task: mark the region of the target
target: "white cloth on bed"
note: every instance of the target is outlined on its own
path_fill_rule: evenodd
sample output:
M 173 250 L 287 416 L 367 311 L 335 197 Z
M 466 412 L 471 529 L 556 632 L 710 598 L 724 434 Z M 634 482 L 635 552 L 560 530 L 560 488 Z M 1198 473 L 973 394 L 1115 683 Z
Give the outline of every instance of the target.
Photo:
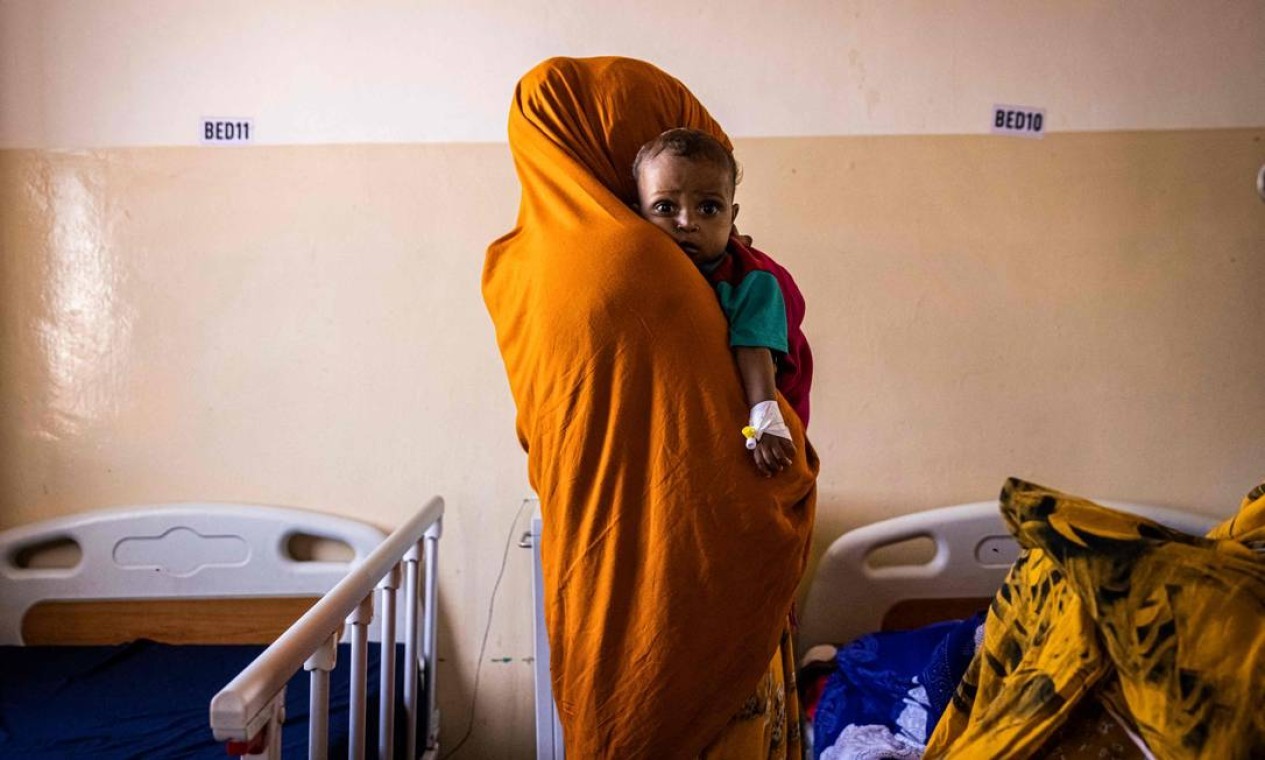
M 893 734 L 887 727 L 880 725 L 847 725 L 834 745 L 823 750 L 819 760 L 920 760 L 923 753 L 923 745 L 914 742 L 903 736 Z
M 896 721 L 901 729 L 900 736 L 924 745 L 929 735 L 928 714 L 930 707 L 926 689 L 920 685 L 916 685 L 903 699 L 904 707 Z

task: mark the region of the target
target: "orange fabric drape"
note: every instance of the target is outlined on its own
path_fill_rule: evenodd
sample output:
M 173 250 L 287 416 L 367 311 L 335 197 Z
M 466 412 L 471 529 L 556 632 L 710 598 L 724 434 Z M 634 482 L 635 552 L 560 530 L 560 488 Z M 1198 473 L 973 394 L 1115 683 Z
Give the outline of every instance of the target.
M 516 404 L 518 436 L 528 454 L 528 475 L 542 506 L 546 619 L 552 646 L 552 675 L 569 758 L 693 758 L 720 731 L 767 670 L 807 559 L 815 502 L 816 455 L 806 442 L 792 468 L 770 479 L 760 477 L 739 434 L 748 412 L 727 343 L 725 319 L 708 284 L 668 237 L 632 212 L 631 162 L 640 145 L 671 126 L 704 128 L 729 144 L 719 126 L 681 83 L 646 62 L 611 57 L 547 60 L 521 78 L 509 113 L 509 141 L 522 189 L 518 225 L 488 248 L 482 287 Z M 782 410 L 797 441 L 805 441 L 801 424 L 783 399 Z

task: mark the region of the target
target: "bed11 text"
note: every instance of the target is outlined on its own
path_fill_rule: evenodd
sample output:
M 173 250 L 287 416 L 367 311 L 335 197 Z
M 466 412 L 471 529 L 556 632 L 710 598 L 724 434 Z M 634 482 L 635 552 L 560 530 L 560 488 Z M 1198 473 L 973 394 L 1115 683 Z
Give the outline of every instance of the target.
M 201 142 L 205 144 L 242 144 L 251 143 L 253 136 L 252 121 L 248 119 L 220 119 L 204 118 L 202 121 Z

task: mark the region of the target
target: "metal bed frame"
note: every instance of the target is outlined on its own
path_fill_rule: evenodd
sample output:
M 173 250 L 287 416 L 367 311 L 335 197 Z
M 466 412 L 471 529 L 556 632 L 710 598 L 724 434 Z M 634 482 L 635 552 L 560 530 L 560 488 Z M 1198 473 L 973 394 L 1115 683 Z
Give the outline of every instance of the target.
M 309 736 L 309 758 L 328 758 L 329 682 L 344 624 L 349 628 L 351 667 L 350 753 L 355 760 L 364 758 L 367 739 L 365 734 L 367 657 L 375 595 L 379 601 L 381 659 L 378 758 L 394 758 L 395 644 L 399 639 L 398 617 L 403 616 L 404 663 L 420 666 L 425 705 L 421 705 L 415 677 L 404 678 L 403 701 L 408 717 L 404 758 L 432 758 L 438 755 L 439 712 L 436 706 L 436 595 L 438 543 L 442 533 L 443 499 L 435 496 L 406 524 L 399 527 L 210 701 L 210 724 L 216 739 L 225 742 L 229 754 L 249 758 L 279 758 L 285 683 L 302 668 L 310 672 L 311 686 Z M 404 607 L 397 611 L 397 595 L 402 575 Z M 424 619 L 419 623 L 419 605 Z

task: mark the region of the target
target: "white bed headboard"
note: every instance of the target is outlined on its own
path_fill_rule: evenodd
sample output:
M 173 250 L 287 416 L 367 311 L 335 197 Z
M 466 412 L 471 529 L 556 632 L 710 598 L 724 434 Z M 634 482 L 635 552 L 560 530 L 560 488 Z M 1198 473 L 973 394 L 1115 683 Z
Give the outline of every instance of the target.
M 851 530 L 834 541 L 822 557 L 813 578 L 800 616 L 799 651 L 804 652 L 817 644 L 844 644 L 862 634 L 880 630 L 885 614 L 899 602 L 913 600 L 990 598 L 1000 586 L 1020 549 L 1002 521 L 997 500 L 938 508 L 885 520 Z M 1218 521 L 1211 517 L 1167 508 L 1114 501 L 1096 501 L 1103 505 L 1137 514 L 1184 532 L 1202 536 Z M 873 567 L 866 559 L 878 549 L 921 538 L 931 539 L 935 546 L 935 556 L 926 564 Z
M 291 508 L 236 504 L 181 503 L 120 508 L 82 513 L 15 528 L 0 533 L 0 645 L 22 644 L 22 619 L 33 606 L 44 601 L 73 600 L 218 599 L 250 597 L 320 596 L 330 589 L 385 538 L 385 533 L 372 525 L 347 518 Z M 290 551 L 291 540 L 300 535 L 347 544 L 355 555 L 348 561 L 310 561 L 297 559 Z M 78 546 L 79 560 L 71 567 L 42 568 L 23 565 L 18 559 L 33 548 L 68 541 Z

